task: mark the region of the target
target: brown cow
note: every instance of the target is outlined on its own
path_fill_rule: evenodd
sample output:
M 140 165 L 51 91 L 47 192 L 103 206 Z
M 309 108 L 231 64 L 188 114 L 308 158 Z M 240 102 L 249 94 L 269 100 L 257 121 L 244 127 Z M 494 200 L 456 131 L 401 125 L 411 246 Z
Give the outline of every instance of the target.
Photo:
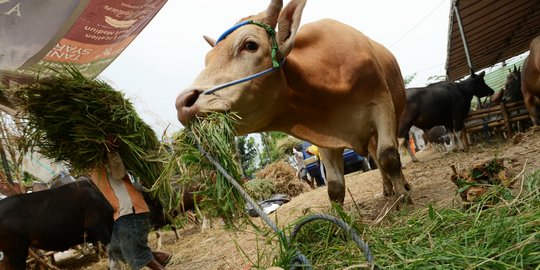
M 521 89 L 524 99 L 525 105 L 528 111 L 530 116 L 533 123 L 533 128 L 537 129 L 540 124 L 540 120 L 536 106 L 538 104 L 540 104 L 540 36 L 538 36 L 534 39 L 533 39 L 530 45 L 530 53 L 525 60 L 522 68 L 521 85 L 522 85 Z
M 206 56 L 206 66 L 193 83 L 178 96 L 176 103 L 179 120 L 185 125 L 197 115 L 214 111 L 233 111 L 238 113 L 243 121 L 235 127 L 238 134 L 268 131 L 281 131 L 319 146 L 327 175 L 329 197 L 332 201 L 343 203 L 345 194 L 342 153 L 345 148 L 350 148 L 362 155 L 370 154 L 378 158 L 377 165 L 382 175 L 384 194 L 412 203 L 408 193 L 410 187 L 401 170 L 400 157 L 397 148 L 397 121 L 405 105 L 405 90 L 400 69 L 392 53 L 354 28 L 331 19 L 326 19 L 305 25 L 299 30 L 301 16 L 306 0 L 293 0 L 282 10 L 282 0 L 272 0 L 267 9 L 259 14 L 242 19 L 241 23 L 227 31 L 216 41 L 206 39 L 214 47 Z M 262 71 L 263 75 L 252 80 L 251 76 Z M 273 35 L 277 24 L 279 33 Z

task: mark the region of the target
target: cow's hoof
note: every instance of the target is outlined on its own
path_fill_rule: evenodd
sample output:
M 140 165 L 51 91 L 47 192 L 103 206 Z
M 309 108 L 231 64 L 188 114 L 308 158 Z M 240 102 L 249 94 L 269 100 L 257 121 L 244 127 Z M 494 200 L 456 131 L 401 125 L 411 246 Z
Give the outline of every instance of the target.
M 406 194 L 398 195 L 394 195 L 392 198 L 393 204 L 392 208 L 398 211 L 405 208 L 406 205 L 414 205 L 414 203 L 408 192 Z
M 406 204 L 410 205 L 414 205 L 414 203 L 411 197 L 409 196 L 411 195 L 406 195 L 404 199 L 404 200 L 406 203 Z
M 407 182 L 408 183 L 405 183 L 404 187 L 406 191 L 411 191 L 412 189 L 412 185 L 411 184 Z
M 393 190 L 389 191 L 388 192 L 385 188 L 383 191 L 384 198 L 385 197 L 390 197 L 394 196 L 394 194 Z

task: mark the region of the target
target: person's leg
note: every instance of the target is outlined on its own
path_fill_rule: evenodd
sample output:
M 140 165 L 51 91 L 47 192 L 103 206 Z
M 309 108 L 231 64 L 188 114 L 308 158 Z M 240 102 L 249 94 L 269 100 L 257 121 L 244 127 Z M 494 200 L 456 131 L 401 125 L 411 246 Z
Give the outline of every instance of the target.
M 109 259 L 109 268 L 113 270 L 118 269 L 120 267 L 117 262 L 121 261 L 126 262 L 122 255 L 120 242 L 118 226 L 114 222 L 113 229 L 111 236 L 111 240 L 110 242 L 106 247 L 107 252 Z
M 326 170 L 325 170 L 323 162 L 320 162 L 319 160 L 320 166 L 320 171 L 321 177 L 323 181 L 322 185 L 327 185 L 326 172 Z
M 136 214 L 122 217 L 119 218 L 116 223 L 118 227 L 121 248 L 123 257 L 125 258 L 131 269 L 137 270 L 147 266 L 153 269 L 164 269 L 154 258 L 148 245 L 148 235 L 150 227 L 148 216 L 148 214 Z

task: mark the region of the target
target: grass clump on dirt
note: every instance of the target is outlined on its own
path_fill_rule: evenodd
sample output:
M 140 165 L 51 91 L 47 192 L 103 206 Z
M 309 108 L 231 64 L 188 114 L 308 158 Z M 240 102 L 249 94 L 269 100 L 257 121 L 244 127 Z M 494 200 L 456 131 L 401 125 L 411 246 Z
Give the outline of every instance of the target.
M 246 192 L 256 201 L 261 201 L 270 198 L 275 192 L 275 184 L 273 180 L 274 179 L 253 179 L 247 182 L 246 181 L 245 188 Z
M 256 173 L 256 177 L 259 179 L 272 179 L 274 182 L 274 192 L 278 194 L 286 194 L 292 197 L 297 196 L 309 190 L 307 185 L 297 178 L 295 169 L 288 163 L 282 160 L 268 165 Z
M 469 169 L 458 173 L 453 165 L 451 167 L 454 173 L 451 177 L 451 181 L 458 187 L 458 191 L 464 203 L 464 207 L 466 208 L 482 200 L 490 199 L 493 203 L 497 203 L 499 197 L 503 197 L 506 199 L 511 199 L 512 195 L 511 194 L 510 189 L 514 181 L 512 173 L 505 165 L 505 159 L 494 158 L 487 161 L 476 164 Z
M 357 230 L 365 242 L 369 245 L 377 266 L 383 269 L 538 269 L 540 262 L 540 170 L 523 180 L 521 188 L 515 191 L 511 201 L 501 197 L 498 204 L 492 205 L 493 200 L 483 200 L 466 210 L 459 208 L 437 208 L 431 205 L 425 209 L 410 213 L 402 213 L 389 217 L 385 224 L 373 227 L 358 222 L 354 212 L 346 213 L 334 207 L 334 215 L 338 216 Z M 366 265 L 366 261 L 361 253 L 361 249 L 351 240 L 348 234 L 331 223 L 315 221 L 305 226 L 296 237 L 296 247 L 309 258 L 315 269 L 343 269 L 347 267 Z M 286 268 L 287 261 L 280 260 L 280 266 Z M 502 193 L 493 192 L 494 196 Z M 491 204 L 487 208 L 484 203 Z

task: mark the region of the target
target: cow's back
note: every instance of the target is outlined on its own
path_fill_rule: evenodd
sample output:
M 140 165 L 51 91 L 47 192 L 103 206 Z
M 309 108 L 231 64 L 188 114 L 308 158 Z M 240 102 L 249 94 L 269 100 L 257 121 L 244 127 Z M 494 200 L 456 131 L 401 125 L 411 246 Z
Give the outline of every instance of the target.
M 408 88 L 406 91 L 406 104 L 410 107 L 406 109 L 406 115 L 401 116 L 404 118 L 416 119 L 411 124 L 421 129 L 430 129 L 435 126 L 442 125 L 446 127 L 451 131 L 454 127 L 454 119 L 458 115 L 451 112 L 456 110 L 460 110 L 459 118 L 456 122 L 461 122 L 466 116 L 470 109 L 470 103 L 471 97 L 462 95 L 459 90 L 459 84 L 452 82 L 439 82 L 424 87 Z M 399 135 L 403 137 L 404 133 Z
M 332 97 L 336 93 L 341 93 L 344 100 L 361 95 L 364 99 L 368 96 L 373 94 L 370 87 L 386 83 L 396 98 L 396 103 L 405 99 L 404 85 L 398 64 L 393 54 L 380 44 L 372 40 L 356 29 L 347 25 L 331 19 L 325 19 L 307 24 L 300 28 L 296 38 L 294 48 L 287 58 L 300 64 L 299 71 L 303 80 L 316 89 L 332 92 Z M 404 103 L 397 105 L 402 107 Z M 357 94 L 359 90 L 363 91 Z

